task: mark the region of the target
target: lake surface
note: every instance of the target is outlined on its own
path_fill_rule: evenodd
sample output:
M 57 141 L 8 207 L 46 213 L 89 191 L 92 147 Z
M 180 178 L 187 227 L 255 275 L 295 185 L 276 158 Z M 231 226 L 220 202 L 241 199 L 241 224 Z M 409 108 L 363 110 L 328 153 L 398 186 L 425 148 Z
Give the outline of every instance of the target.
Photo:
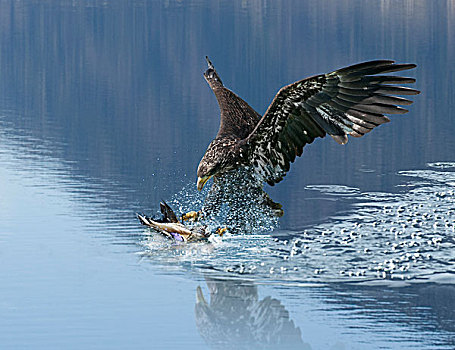
M 0 1 L 0 349 L 232 349 L 455 349 L 455 88 L 455 4 L 450 1 L 219 1 Z M 320 139 L 307 146 L 282 183 L 266 190 L 286 211 L 275 230 L 225 237 L 206 243 L 175 245 L 141 227 L 135 217 L 136 211 L 154 215 L 162 198 L 179 210 L 197 209 L 203 198 L 196 190 L 196 166 L 220 125 L 217 103 L 201 74 L 206 69 L 205 54 L 211 58 L 224 83 L 262 114 L 280 87 L 307 76 L 326 72 L 360 61 L 383 58 L 416 63 L 418 68 L 407 75 L 417 78 L 416 87 L 421 91 L 407 115 L 392 116 L 392 122 L 342 147 L 330 139 Z

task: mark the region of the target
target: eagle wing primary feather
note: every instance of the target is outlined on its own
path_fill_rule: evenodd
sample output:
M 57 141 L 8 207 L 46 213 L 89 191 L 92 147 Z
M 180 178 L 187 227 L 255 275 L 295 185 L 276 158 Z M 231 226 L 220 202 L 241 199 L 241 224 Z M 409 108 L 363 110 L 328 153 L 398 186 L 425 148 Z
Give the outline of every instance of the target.
M 390 60 L 376 60 L 350 66 L 322 75 L 313 76 L 281 88 L 264 115 L 251 133 L 243 142 L 248 145 L 249 152 L 248 157 L 257 175 L 264 181 L 272 185 L 282 180 L 296 156 L 301 156 L 304 147 L 318 137 L 324 137 L 327 133 L 340 144 L 345 144 L 348 140 L 347 135 L 361 137 L 377 126 L 390 121 L 384 114 L 402 114 L 408 111 L 396 105 L 409 105 L 413 101 L 400 97 L 390 95 L 418 95 L 418 90 L 389 84 L 415 83 L 415 79 L 411 78 L 378 74 L 400 71 L 415 68 L 415 64 L 396 64 Z

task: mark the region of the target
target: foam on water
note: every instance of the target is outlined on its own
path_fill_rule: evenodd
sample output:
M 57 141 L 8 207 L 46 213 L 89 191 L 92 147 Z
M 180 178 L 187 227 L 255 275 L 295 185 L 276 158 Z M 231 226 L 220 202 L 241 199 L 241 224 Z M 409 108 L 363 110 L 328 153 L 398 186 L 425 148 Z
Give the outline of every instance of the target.
M 444 275 L 444 281 L 455 282 L 455 257 L 453 253 L 455 246 L 455 163 L 433 163 L 425 170 L 402 171 L 398 174 L 403 176 L 403 183 L 397 187 L 398 193 L 374 192 L 362 192 L 358 189 L 344 186 L 308 186 L 307 190 L 316 191 L 341 199 L 348 199 L 354 202 L 348 211 L 298 232 L 281 230 L 268 234 L 231 235 L 206 243 L 175 246 L 153 235 L 147 235 L 142 243 L 144 256 L 153 256 L 154 261 L 177 266 L 190 266 L 241 275 L 262 280 L 283 280 L 299 282 L 354 281 L 414 281 L 422 279 L 436 279 L 440 275 Z

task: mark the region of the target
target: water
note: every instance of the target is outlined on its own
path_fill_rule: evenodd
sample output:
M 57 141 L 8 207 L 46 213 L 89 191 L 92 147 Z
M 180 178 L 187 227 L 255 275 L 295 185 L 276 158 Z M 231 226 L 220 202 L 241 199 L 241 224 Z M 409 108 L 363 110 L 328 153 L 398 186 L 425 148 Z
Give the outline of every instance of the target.
M 453 349 L 455 345 L 454 229 L 455 211 L 454 70 L 455 7 L 451 1 L 364 2 L 360 1 L 215 2 L 145 1 L 0 1 L 0 349 L 205 348 L 390 349 Z M 219 127 L 217 104 L 202 77 L 206 55 L 210 56 L 224 83 L 262 113 L 280 87 L 297 79 L 368 59 L 385 58 L 418 63 L 418 69 L 408 74 L 416 78 L 420 91 L 408 115 L 398 116 L 361 139 L 353 139 L 343 147 L 326 138 L 307 147 L 283 182 L 268 191 L 272 199 L 283 204 L 285 214 L 276 230 L 240 236 L 227 236 L 205 244 L 175 245 L 141 228 L 133 215 L 137 212 L 156 213 L 160 199 L 166 199 L 180 211 L 202 203 L 195 187 L 197 163 Z

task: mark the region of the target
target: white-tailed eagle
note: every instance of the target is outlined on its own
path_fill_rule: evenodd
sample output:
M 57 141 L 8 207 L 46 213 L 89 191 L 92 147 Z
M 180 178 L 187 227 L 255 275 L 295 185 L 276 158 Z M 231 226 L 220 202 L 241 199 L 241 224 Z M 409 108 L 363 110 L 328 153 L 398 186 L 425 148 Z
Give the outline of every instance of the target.
M 415 82 L 413 78 L 382 74 L 415 68 L 416 64 L 397 64 L 391 60 L 376 60 L 357 64 L 328 73 L 307 78 L 281 88 L 262 117 L 247 103 L 233 92 L 224 86 L 213 65 L 207 57 L 208 68 L 203 75 L 214 93 L 219 104 L 221 115 L 219 131 L 214 140 L 210 144 L 198 167 L 197 174 L 198 178 L 197 187 L 199 191 L 211 177 L 220 177 L 235 169 L 244 168 L 260 181 L 273 185 L 282 180 L 297 156 L 301 156 L 304 146 L 313 142 L 315 138 L 329 135 L 340 144 L 346 144 L 349 136 L 360 137 L 382 124 L 391 121 L 385 114 L 402 114 L 409 111 L 398 105 L 410 105 L 412 101 L 395 95 L 417 95 L 419 91 L 408 87 L 396 86 Z

